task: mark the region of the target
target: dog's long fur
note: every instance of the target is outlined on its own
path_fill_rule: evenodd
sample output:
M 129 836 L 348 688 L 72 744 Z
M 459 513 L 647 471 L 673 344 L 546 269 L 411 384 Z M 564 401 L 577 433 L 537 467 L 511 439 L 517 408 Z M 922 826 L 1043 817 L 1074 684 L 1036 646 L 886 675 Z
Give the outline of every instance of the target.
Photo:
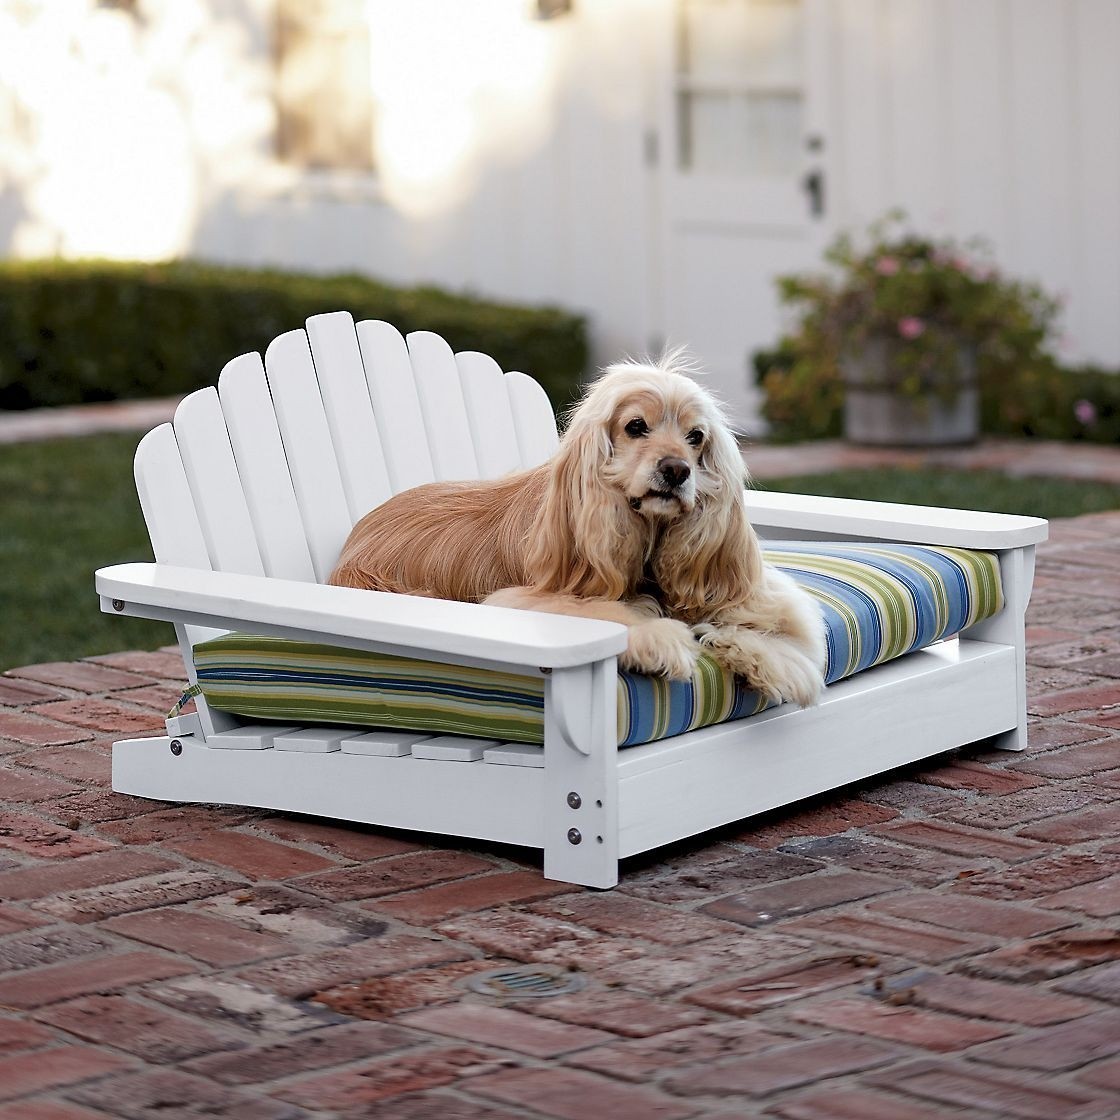
M 700 647 L 770 698 L 808 705 L 819 699 L 825 657 L 823 625 L 815 603 L 788 577 L 764 563 L 741 497 L 746 475 L 742 457 L 714 399 L 691 378 L 692 368 L 675 353 L 651 363 L 626 362 L 608 368 L 574 411 L 557 453 L 542 466 L 490 481 L 433 483 L 399 494 L 365 516 L 352 530 L 329 582 L 334 584 L 607 619 L 629 625 L 629 643 L 621 663 L 626 669 L 689 678 Z

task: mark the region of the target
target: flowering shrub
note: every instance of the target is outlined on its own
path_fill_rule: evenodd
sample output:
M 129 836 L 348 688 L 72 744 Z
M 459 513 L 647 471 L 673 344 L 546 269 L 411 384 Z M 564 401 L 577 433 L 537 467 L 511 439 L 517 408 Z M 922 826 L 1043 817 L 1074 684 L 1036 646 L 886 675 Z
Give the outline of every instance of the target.
M 894 212 L 870 227 L 862 248 L 850 234 L 840 235 L 824 254 L 831 271 L 819 274 L 782 276 L 778 280 L 780 299 L 800 317 L 789 342 L 794 350 L 818 363 L 843 368 L 871 342 L 888 348 L 889 360 L 883 373 L 890 388 L 913 397 L 935 393 L 951 400 L 959 384 L 961 350 L 971 350 L 983 377 L 1046 360 L 1044 346 L 1059 305 L 1034 285 L 1007 279 L 989 262 L 981 244 L 973 241 L 963 248 L 948 240 L 937 241 L 904 230 L 902 213 Z

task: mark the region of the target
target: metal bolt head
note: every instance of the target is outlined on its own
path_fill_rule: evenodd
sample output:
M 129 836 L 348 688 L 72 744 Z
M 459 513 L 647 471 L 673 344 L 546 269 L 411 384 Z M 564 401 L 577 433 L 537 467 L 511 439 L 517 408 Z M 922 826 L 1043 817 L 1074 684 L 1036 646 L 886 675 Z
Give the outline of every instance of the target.
M 582 800 L 580 796 L 577 792 L 573 791 L 568 793 L 566 798 L 568 806 L 573 809 L 579 809 L 582 804 Z
M 582 835 L 580 831 L 575 828 L 568 829 L 567 838 L 572 845 L 577 845 L 581 843 L 582 839 Z
M 180 756 L 183 750 L 183 746 L 180 740 L 175 739 L 170 742 L 170 751 L 175 756 Z
M 117 599 L 112 599 L 112 606 L 115 611 L 120 612 L 124 610 L 125 604 L 123 600 Z

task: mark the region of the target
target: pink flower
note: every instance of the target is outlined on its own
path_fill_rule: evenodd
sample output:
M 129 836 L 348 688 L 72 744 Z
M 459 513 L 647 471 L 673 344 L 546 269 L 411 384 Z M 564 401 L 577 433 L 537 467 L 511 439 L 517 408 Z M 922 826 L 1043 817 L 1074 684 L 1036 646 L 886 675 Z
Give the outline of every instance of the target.
M 896 258 L 889 256 L 882 256 L 876 261 L 875 268 L 876 272 L 884 276 L 891 276 L 896 274 L 899 270 L 899 263 Z
M 1080 399 L 1075 402 L 1073 409 L 1074 414 L 1078 422 L 1084 426 L 1091 426 L 1097 421 L 1097 410 L 1093 403 L 1085 399 Z
M 901 337 L 908 340 L 912 340 L 917 338 L 925 332 L 925 324 L 923 320 L 917 317 L 911 316 L 901 318 L 898 322 L 896 326 Z

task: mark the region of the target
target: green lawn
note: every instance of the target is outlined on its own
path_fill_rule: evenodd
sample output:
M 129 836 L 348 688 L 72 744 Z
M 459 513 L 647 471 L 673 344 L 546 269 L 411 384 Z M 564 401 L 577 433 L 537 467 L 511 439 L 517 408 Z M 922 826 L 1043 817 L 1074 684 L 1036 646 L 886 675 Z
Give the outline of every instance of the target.
M 174 641 L 170 625 L 101 615 L 93 588 L 94 568 L 128 560 L 152 559 L 133 484 L 131 462 L 138 435 L 103 435 L 78 439 L 0 446 L 0 670 L 38 662 L 71 659 L 128 648 L 154 648 Z M 894 470 L 844 472 L 762 482 L 759 488 L 1030 514 L 1052 518 L 1120 507 L 1120 487 L 1055 479 L 1013 479 L 995 473 Z

